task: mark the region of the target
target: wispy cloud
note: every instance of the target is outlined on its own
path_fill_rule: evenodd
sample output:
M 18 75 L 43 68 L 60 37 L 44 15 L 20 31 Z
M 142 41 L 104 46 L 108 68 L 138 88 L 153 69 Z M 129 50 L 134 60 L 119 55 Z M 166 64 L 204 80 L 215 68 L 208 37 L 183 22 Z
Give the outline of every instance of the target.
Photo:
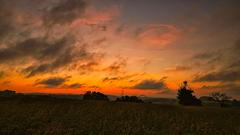
M 214 71 L 209 71 L 206 73 L 197 75 L 194 79 L 193 81 L 198 82 L 218 82 L 218 81 L 222 82 L 239 81 L 240 79 L 240 72 L 239 65 L 240 67 L 239 60 L 240 62 L 239 55 L 240 46 L 239 41 L 236 41 L 234 45 L 222 50 L 217 53 L 211 53 L 210 51 L 210 55 L 200 55 L 201 57 L 201 59 L 209 61 L 207 65 L 205 66 L 211 66 L 213 63 L 218 62 L 219 64 L 219 68 Z
M 111 74 L 115 74 L 124 73 L 125 71 L 124 72 L 126 65 L 127 67 L 127 60 L 123 58 L 119 57 L 121 58 L 118 58 L 117 60 L 107 67 L 102 70 L 105 71 L 106 71 L 110 73 Z
M 42 85 L 46 87 L 51 87 L 49 88 L 57 87 L 65 83 L 68 79 L 68 77 L 64 78 L 60 77 L 53 77 L 49 78 L 46 79 L 42 80 L 41 80 L 36 83 L 36 85 Z
M 180 30 L 176 27 L 172 25 L 158 24 L 156 25 L 150 25 L 145 28 L 144 28 L 139 32 L 138 37 L 140 40 L 141 41 L 147 44 L 153 45 L 164 46 L 168 45 L 176 41 L 179 36 L 179 34 Z
M 164 69 L 165 72 L 178 72 L 187 71 L 191 70 L 191 67 L 187 66 L 181 66 L 179 65 L 177 66 Z
M 151 80 L 144 80 L 138 83 L 131 87 L 131 88 L 135 89 L 146 90 L 162 90 L 167 88 L 166 84 L 165 83 L 165 79 L 158 80 L 154 80 L 150 79 Z
M 62 87 L 69 89 L 77 89 L 82 87 L 84 85 L 79 83 L 74 83 L 72 84 L 66 84 Z

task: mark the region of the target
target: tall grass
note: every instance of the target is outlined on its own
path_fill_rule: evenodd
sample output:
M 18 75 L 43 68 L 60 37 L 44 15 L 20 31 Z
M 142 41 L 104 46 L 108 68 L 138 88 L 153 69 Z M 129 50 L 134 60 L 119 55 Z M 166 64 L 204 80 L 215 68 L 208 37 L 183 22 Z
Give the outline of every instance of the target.
M 164 105 L 144 104 L 124 103 L 93 101 L 65 100 L 5 100 L 0 102 L 0 135 L 86 135 L 163 135 L 240 135 L 240 110 L 232 108 L 221 108 L 191 107 L 187 107 Z

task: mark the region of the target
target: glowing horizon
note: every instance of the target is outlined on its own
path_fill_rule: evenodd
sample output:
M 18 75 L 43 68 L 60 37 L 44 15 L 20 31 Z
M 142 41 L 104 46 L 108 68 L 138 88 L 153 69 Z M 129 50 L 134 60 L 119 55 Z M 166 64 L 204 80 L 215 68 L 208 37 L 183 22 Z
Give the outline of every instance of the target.
M 50 0 L 44 1 L 38 0 L 34 1 L 30 0 L 0 0 L 0 90 L 11 89 L 25 93 L 70 93 L 79 94 L 89 90 L 99 91 L 107 94 L 120 95 L 122 90 L 128 95 L 144 95 L 154 97 L 176 97 L 176 92 L 179 86 L 186 79 L 197 96 L 208 95 L 212 92 L 221 91 L 235 98 L 240 98 L 240 41 L 239 37 L 240 25 L 239 0 L 224 1 L 220 0 L 204 1 L 183 1 L 171 0 L 167 2 L 158 0 L 146 1 L 148 0 L 129 1 L 123 0 L 119 1 L 111 0 Z

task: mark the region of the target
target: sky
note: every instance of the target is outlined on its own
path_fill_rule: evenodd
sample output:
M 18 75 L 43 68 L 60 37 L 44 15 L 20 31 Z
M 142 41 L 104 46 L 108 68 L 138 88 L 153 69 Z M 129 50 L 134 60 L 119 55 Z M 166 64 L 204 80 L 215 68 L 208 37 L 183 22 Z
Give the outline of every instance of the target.
M 195 95 L 199 97 L 215 92 L 222 92 L 234 98 L 240 98 L 240 0 L 203 0 L 199 1 L 191 0 L 87 0 L 0 0 L 0 89 L 12 89 L 22 93 L 48 93 L 81 94 L 89 90 L 102 92 L 106 94 L 117 95 L 121 94 L 154 97 L 176 97 L 177 90 L 183 81 L 187 80 L 191 89 L 195 90 Z

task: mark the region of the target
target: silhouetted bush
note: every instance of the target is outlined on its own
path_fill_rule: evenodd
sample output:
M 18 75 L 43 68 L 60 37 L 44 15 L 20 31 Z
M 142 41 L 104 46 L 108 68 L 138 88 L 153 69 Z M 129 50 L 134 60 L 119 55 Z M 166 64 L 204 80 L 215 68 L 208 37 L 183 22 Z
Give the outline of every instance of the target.
M 183 84 L 178 91 L 178 94 L 177 99 L 179 100 L 179 104 L 184 105 L 193 105 L 200 106 L 201 104 L 201 100 L 197 99 L 196 97 L 192 95 L 194 92 L 194 91 L 189 88 L 188 89 L 187 82 L 188 81 L 184 81 Z
M 3 90 L 1 91 L 0 92 L 0 96 L 2 97 L 6 97 L 15 96 L 16 95 L 16 91 L 10 90 Z
M 225 107 L 230 106 L 226 103 L 229 102 L 230 102 L 231 97 L 228 97 L 225 93 L 215 92 L 210 95 L 213 99 L 215 102 L 219 103 L 221 107 Z
M 90 92 L 92 91 L 87 91 L 83 96 L 83 100 L 102 100 L 109 101 L 108 97 L 105 95 L 99 92 L 94 92 L 96 91 Z
M 130 102 L 139 103 L 143 103 L 143 101 L 137 97 L 135 96 L 123 96 L 121 97 L 116 99 L 116 102 Z
M 240 107 L 240 101 L 239 101 L 235 99 L 232 101 L 232 106 L 235 107 Z

